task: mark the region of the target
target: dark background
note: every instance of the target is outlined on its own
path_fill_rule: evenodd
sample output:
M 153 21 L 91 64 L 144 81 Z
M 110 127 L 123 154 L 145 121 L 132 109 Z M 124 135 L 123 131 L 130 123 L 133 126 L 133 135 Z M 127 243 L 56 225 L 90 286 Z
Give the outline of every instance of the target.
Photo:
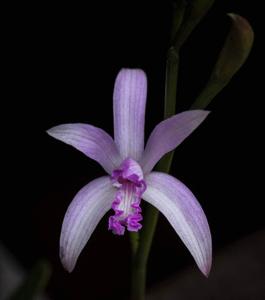
M 7 54 L 5 58 L 8 68 L 5 74 L 7 92 L 4 98 L 5 105 L 2 109 L 3 154 L 3 190 L 1 204 L 0 239 L 27 270 L 41 257 L 49 258 L 53 267 L 53 275 L 47 290 L 53 299 L 123 299 L 128 295 L 130 254 L 128 236 L 116 237 L 107 231 L 107 216 L 102 220 L 79 259 L 76 270 L 70 275 L 62 269 L 58 256 L 58 246 L 61 223 L 66 209 L 76 192 L 89 181 L 105 173 L 100 166 L 74 149 L 51 138 L 44 131 L 60 123 L 82 122 L 101 127 L 112 135 L 112 96 L 114 80 L 121 67 L 137 67 L 145 70 L 148 77 L 148 100 L 146 116 L 146 137 L 163 116 L 163 105 L 165 58 L 169 39 L 171 11 L 170 1 L 146 3 L 134 1 L 119 3 L 111 1 L 111 4 L 56 4 L 52 3 L 24 4 L 10 8 L 10 19 L 6 22 L 7 41 Z M 177 106 L 179 111 L 187 110 L 206 82 L 229 28 L 230 22 L 226 12 L 235 12 L 247 18 L 257 34 L 253 50 L 247 62 L 226 88 L 215 99 L 209 108 L 212 112 L 200 128 L 177 149 L 171 173 L 189 186 L 202 205 L 208 218 L 212 233 L 215 254 L 232 242 L 264 228 L 262 181 L 261 141 L 264 136 L 261 132 L 263 95 L 261 89 L 264 69 L 257 13 L 259 9 L 249 1 L 228 1 L 217 1 L 210 12 L 196 29 L 181 51 L 180 75 Z M 195 263 L 166 220 L 161 215 L 154 241 L 148 269 L 148 287 L 170 276 L 180 269 L 190 265 L 196 270 Z

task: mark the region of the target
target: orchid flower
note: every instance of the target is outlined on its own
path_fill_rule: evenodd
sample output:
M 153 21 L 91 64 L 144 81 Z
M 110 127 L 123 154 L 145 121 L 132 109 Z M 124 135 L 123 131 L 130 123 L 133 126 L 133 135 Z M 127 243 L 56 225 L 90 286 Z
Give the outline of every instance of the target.
M 186 111 L 173 116 L 163 121 L 156 126 L 150 136 L 144 149 L 144 130 L 147 83 L 146 75 L 141 69 L 122 69 L 117 76 L 114 88 L 113 104 L 114 114 L 114 139 L 104 131 L 91 125 L 77 123 L 56 126 L 47 131 L 49 135 L 74 147 L 99 163 L 108 174 L 92 181 L 82 188 L 73 199 L 65 215 L 60 236 L 60 257 L 63 265 L 70 273 L 74 268 L 80 254 L 98 223 L 108 211 L 112 209 L 113 213 L 108 220 L 108 229 L 118 235 L 123 235 L 126 229 L 135 232 L 141 229 L 142 214 L 141 203 L 142 199 L 154 206 L 164 215 L 191 253 L 201 271 L 207 276 L 210 270 L 212 253 L 211 235 L 205 214 L 192 192 L 181 182 L 168 174 L 152 171 L 157 162 L 167 153 L 175 148 L 198 127 L 207 116 L 209 112 L 201 110 Z

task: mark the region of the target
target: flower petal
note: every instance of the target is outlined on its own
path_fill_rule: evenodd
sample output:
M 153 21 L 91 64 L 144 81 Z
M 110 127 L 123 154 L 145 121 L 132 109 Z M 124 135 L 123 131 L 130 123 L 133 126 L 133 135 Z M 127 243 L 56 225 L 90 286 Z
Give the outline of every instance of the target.
M 183 183 L 171 176 L 160 172 L 152 172 L 145 178 L 147 186 L 146 190 L 142 197 L 146 201 L 154 206 L 163 213 L 175 230 L 194 258 L 200 270 L 207 276 L 209 273 L 211 267 L 212 253 L 212 246 L 210 230 L 206 217 L 200 205 L 192 193 Z
M 114 88 L 113 102 L 114 118 L 114 133 L 115 141 L 122 157 L 124 159 L 129 157 L 135 160 L 139 160 L 142 154 L 144 146 L 144 130 L 145 112 L 147 88 L 147 81 L 145 73 L 139 69 L 122 69 L 117 76 Z
M 86 124 L 77 123 L 75 124 L 65 124 L 53 127 L 47 131 L 48 134 L 57 139 L 76 148 L 92 159 L 96 161 L 110 174 L 113 170 L 119 166 L 121 162 L 121 158 L 119 154 L 116 146 L 112 138 L 103 130 L 94 126 Z
M 185 111 L 163 121 L 156 126 L 151 134 L 149 138 L 142 158 L 140 164 L 142 167 L 145 174 L 151 171 L 155 165 L 165 154 L 174 149 L 186 138 L 199 126 L 209 113 L 208 111 L 200 110 L 194 110 L 192 111 Z
M 115 196 L 115 190 L 111 184 L 111 181 L 109 177 L 105 176 L 106 177 L 101 177 L 89 183 L 79 191 L 71 203 L 65 215 L 62 227 L 60 241 L 60 257 L 63 265 L 70 273 L 74 268 L 77 260 L 82 250 L 86 244 L 95 228 L 104 215 L 111 207 L 112 202 Z

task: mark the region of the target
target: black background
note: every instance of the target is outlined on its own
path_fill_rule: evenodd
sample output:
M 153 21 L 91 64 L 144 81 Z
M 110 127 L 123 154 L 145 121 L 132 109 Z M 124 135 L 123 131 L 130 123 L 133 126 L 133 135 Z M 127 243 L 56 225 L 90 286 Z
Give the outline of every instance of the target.
M 125 2 L 108 4 L 101 2 L 85 5 L 78 3 L 64 4 L 44 3 L 15 5 L 9 10 L 10 16 L 5 25 L 7 36 L 5 61 L 8 67 L 5 73 L 4 87 L 7 91 L 3 98 L 2 112 L 3 186 L 1 205 L 1 240 L 26 268 L 30 268 L 36 260 L 42 257 L 48 258 L 53 266 L 53 275 L 47 290 L 54 299 L 123 299 L 128 294 L 130 254 L 128 236 L 116 237 L 107 231 L 107 217 L 100 223 L 81 256 L 74 272 L 70 275 L 62 269 L 58 256 L 58 244 L 61 224 L 68 205 L 77 191 L 89 181 L 105 173 L 100 166 L 74 149 L 51 138 L 44 131 L 60 123 L 82 122 L 101 127 L 112 135 L 112 95 L 114 80 L 120 68 L 125 67 L 144 68 L 148 77 L 148 100 L 146 116 L 146 137 L 163 116 L 163 105 L 165 58 L 169 39 L 171 10 L 170 1 L 152 2 Z M 263 193 L 261 193 L 263 164 L 261 157 L 263 95 L 261 91 L 264 66 L 257 17 L 258 8 L 249 1 L 217 1 L 213 8 L 196 29 L 181 51 L 180 75 L 177 106 L 179 111 L 187 110 L 206 82 L 229 28 L 230 22 L 226 12 L 235 12 L 247 18 L 257 34 L 253 50 L 247 62 L 226 88 L 215 99 L 209 108 L 212 112 L 200 128 L 177 149 L 171 173 L 189 186 L 203 206 L 211 228 L 215 253 L 230 243 L 264 227 Z M 149 262 L 148 283 L 149 287 L 189 264 L 196 267 L 190 255 L 165 219 L 161 215 Z

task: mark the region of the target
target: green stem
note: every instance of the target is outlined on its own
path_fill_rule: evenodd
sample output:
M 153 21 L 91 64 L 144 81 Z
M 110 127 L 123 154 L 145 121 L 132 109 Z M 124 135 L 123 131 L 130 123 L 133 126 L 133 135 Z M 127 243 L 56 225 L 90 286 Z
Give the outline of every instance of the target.
M 134 257 L 132 261 L 133 263 L 131 270 L 132 271 L 131 294 L 131 300 L 144 300 L 145 298 L 145 285 L 146 271 L 146 267 L 144 266 L 136 265 L 138 264 L 134 261 L 136 260 Z
M 178 77 L 179 55 L 176 51 L 174 47 L 170 47 L 168 51 L 167 57 L 166 68 L 165 90 L 165 96 L 164 115 L 164 119 L 166 119 L 175 114 L 176 108 L 177 83 Z
M 143 227 L 140 236 L 131 234 L 131 240 L 133 256 L 132 261 L 132 272 L 131 291 L 132 289 L 131 298 L 133 300 L 145 300 L 146 272 L 147 263 L 158 218 L 159 213 L 157 209 L 150 205 L 147 206 L 144 216 Z M 164 117 L 167 118 L 175 114 L 175 107 L 177 88 L 178 67 L 179 61 L 179 57 L 174 48 L 172 46 L 168 52 L 167 63 L 166 68 L 165 101 Z M 160 161 L 156 169 L 163 172 L 169 172 L 174 152 L 171 152 Z M 139 240 L 135 241 L 139 236 Z
M 147 262 L 152 242 L 157 222 L 158 218 L 158 210 L 150 205 L 146 210 L 144 217 L 144 225 L 142 231 L 140 235 L 140 240 L 139 247 L 132 260 L 132 276 L 131 287 L 132 291 L 131 298 L 133 300 L 144 300 L 145 298 L 146 276 L 146 272 Z
M 187 3 L 186 0 L 178 0 L 172 2 L 172 12 L 173 10 L 172 18 L 172 22 L 171 33 L 170 44 L 173 45 L 179 30 L 183 22 L 185 10 L 186 10 Z
M 194 0 L 192 1 L 186 1 L 189 3 L 185 9 L 185 14 L 183 17 L 183 21 L 174 39 L 173 44 L 176 49 L 179 50 L 188 38 L 194 29 L 197 25 L 202 19 L 214 3 L 214 0 Z
M 139 244 L 139 233 L 137 232 L 129 232 L 131 245 L 132 255 L 134 257 L 137 251 Z

